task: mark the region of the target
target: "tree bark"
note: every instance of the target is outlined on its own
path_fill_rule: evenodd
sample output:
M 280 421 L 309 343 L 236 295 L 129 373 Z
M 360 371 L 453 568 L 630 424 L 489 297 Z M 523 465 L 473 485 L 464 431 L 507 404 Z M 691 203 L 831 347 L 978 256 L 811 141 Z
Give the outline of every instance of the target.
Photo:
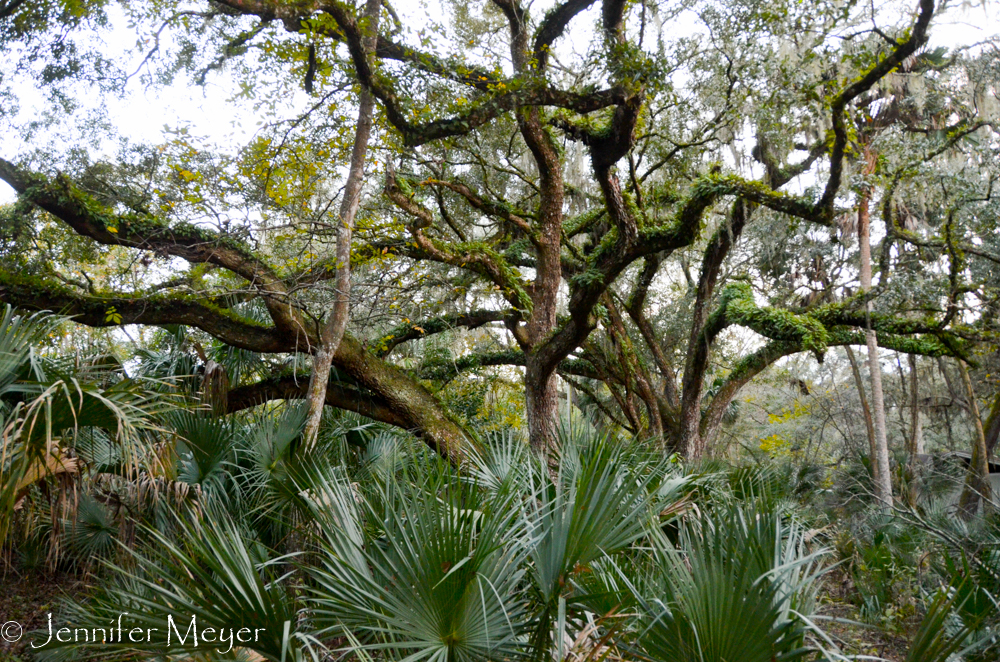
M 959 370 L 965 389 L 965 396 L 968 401 L 969 411 L 974 423 L 975 435 L 973 442 L 971 458 L 966 477 L 965 485 L 959 500 L 958 513 L 964 520 L 970 520 L 975 514 L 981 498 L 984 503 L 984 512 L 988 509 L 991 496 L 989 477 L 988 449 L 984 429 L 974 391 L 965 361 L 958 360 Z
M 881 368 L 878 356 L 878 347 L 876 335 L 870 322 L 871 301 L 865 302 L 866 321 L 866 335 L 871 388 L 871 405 L 875 436 L 875 452 L 871 462 L 878 467 L 875 478 L 876 498 L 886 506 L 892 506 L 892 492 L 886 429 L 885 412 Z M 858 213 L 858 228 L 860 255 L 860 277 L 862 294 L 870 292 L 872 285 L 871 250 L 870 241 L 870 214 L 869 210 L 871 191 L 867 187 L 862 191 Z M 865 171 L 869 175 L 874 169 L 874 156 L 866 148 L 865 153 L 867 160 Z
M 555 374 L 541 375 L 536 363 L 529 360 L 526 370 L 525 387 L 526 420 L 529 432 L 529 439 L 532 449 L 547 456 L 556 452 L 558 442 L 556 424 L 558 416 L 558 388 Z
M 338 215 L 338 223 L 336 231 L 336 251 L 335 300 L 320 335 L 320 341 L 313 358 L 313 368 L 308 391 L 308 411 L 303 436 L 303 444 L 307 449 L 315 446 L 324 409 L 332 362 L 345 333 L 350 311 L 351 243 L 355 216 L 359 207 L 364 176 L 364 165 L 372 127 L 375 104 L 374 96 L 366 87 L 362 86 L 359 103 L 358 118 L 348 175 Z M 381 0 L 367 0 L 364 12 L 368 32 L 364 41 L 366 51 L 371 52 L 374 48 L 377 38 L 379 16 L 381 9 Z
M 915 505 L 917 494 L 917 480 L 919 472 L 919 455 L 924 453 L 923 444 L 922 425 L 919 406 L 919 398 L 917 364 L 916 355 L 909 354 L 908 359 L 910 375 L 911 425 L 908 448 L 909 452 L 909 474 L 910 478 L 909 501 L 911 506 Z
M 549 453 L 557 446 L 556 423 L 558 415 L 558 390 L 555 370 L 558 362 L 543 361 L 538 354 L 544 348 L 556 327 L 557 300 L 562 279 L 561 256 L 564 185 L 560 153 L 538 106 L 517 108 L 515 113 L 520 133 L 533 158 L 538 171 L 540 196 L 536 236 L 532 240 L 536 254 L 536 275 L 531 295 L 532 313 L 525 326 L 519 330 L 521 334 L 519 341 L 528 356 L 525 376 L 527 421 L 530 445 L 538 452 Z M 510 32 L 510 51 L 515 73 L 524 74 L 533 68 L 532 57 L 537 65 L 544 67 L 546 57 L 539 60 L 530 47 L 526 12 L 517 0 L 493 0 L 493 4 L 506 16 Z M 581 9 L 576 9 L 550 17 L 553 22 L 539 36 L 541 44 L 561 33 L 569 19 Z
M 723 263 L 735 243 L 739 238 L 752 211 L 751 207 L 742 200 L 737 200 L 731 207 L 726 223 L 715 232 L 704 252 L 692 313 L 692 320 L 682 383 L 680 423 L 680 449 L 685 459 L 692 461 L 701 457 L 705 449 L 705 440 L 701 434 L 701 411 L 704 388 L 704 377 L 708 367 L 710 348 L 708 340 L 702 335 L 710 313 L 710 306 Z
M 1000 438 L 1000 391 L 998 391 L 994 398 L 990 413 L 984 426 L 984 430 L 988 457 L 992 455 Z
M 876 439 L 873 420 L 864 385 L 863 379 L 854 352 L 848 344 L 845 349 L 852 371 L 853 376 L 859 396 L 869 445 L 869 455 L 873 482 L 878 485 L 878 465 L 875 460 L 877 453 Z

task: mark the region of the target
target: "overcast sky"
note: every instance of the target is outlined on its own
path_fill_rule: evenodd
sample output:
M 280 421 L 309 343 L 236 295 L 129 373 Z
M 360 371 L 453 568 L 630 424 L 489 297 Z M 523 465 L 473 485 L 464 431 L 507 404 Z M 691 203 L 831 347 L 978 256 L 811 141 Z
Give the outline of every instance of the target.
M 258 129 L 258 119 L 229 100 L 234 91 L 222 73 L 209 76 L 205 87 L 192 86 L 183 75 L 170 87 L 144 89 L 138 78 L 133 78 L 124 97 L 92 98 L 90 104 L 106 104 L 109 115 L 120 135 L 132 142 L 158 144 L 164 140 L 166 129 L 189 125 L 196 135 L 208 138 L 211 142 L 241 144 Z M 937 17 L 931 31 L 930 47 L 968 45 L 1000 34 L 1000 14 L 997 3 L 966 3 L 958 3 L 944 15 Z M 395 3 L 405 25 L 419 27 L 436 15 L 440 16 L 440 9 L 435 1 L 402 0 Z M 114 29 L 107 37 L 108 53 L 119 57 L 135 45 L 136 35 L 128 26 L 116 5 L 112 10 Z M 44 110 L 47 102 L 34 86 L 26 85 L 19 92 L 22 118 L 34 117 Z M 13 159 L 32 148 L 17 136 L 8 134 L 0 145 L 0 156 Z M 289 110 L 305 107 L 309 100 L 304 91 L 289 100 Z M 11 189 L 0 181 L 0 203 L 12 201 L 14 197 Z M 135 52 L 123 68 L 130 72 L 135 70 L 143 55 Z M 546 2 L 536 3 L 532 10 L 538 16 L 544 12 Z M 60 127 L 68 136 L 73 135 L 72 124 L 66 123 Z M 571 33 L 562 45 L 571 50 L 573 46 Z M 76 115 L 82 118 L 89 108 L 85 104 Z M 56 133 L 46 136 L 58 143 L 62 138 Z M 591 21 L 585 16 L 576 20 L 582 26 Z M 112 152 L 116 146 L 110 142 L 102 151 Z M 915 3 L 910 0 L 901 6 L 910 7 Z M 899 6 L 898 0 L 891 0 L 889 4 Z

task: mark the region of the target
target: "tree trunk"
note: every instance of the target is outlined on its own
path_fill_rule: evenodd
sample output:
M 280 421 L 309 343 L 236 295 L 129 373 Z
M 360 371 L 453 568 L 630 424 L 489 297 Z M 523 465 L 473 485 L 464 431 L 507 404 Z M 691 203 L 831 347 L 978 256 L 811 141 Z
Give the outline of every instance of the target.
M 336 254 L 335 299 L 320 336 L 320 342 L 313 356 L 313 368 L 308 391 L 308 412 L 303 437 L 304 447 L 309 448 L 315 447 L 326 399 L 332 360 L 343 338 L 349 317 L 350 301 L 350 269 L 351 243 L 354 221 L 360 203 L 361 191 L 364 179 L 364 166 L 373 120 L 375 100 L 367 88 L 361 87 L 357 125 L 348 175 L 338 215 L 338 223 L 336 231 Z M 373 51 L 377 36 L 381 0 L 368 0 L 365 6 L 364 17 L 367 21 L 368 34 L 365 38 L 365 47 L 368 52 Z
M 682 408 L 681 417 L 681 453 L 687 461 L 696 461 L 701 457 L 703 450 L 703 441 L 700 432 L 701 415 L 700 408 L 696 408 L 692 406 Z
M 984 502 L 984 512 L 988 509 L 991 496 L 989 477 L 988 449 L 984 429 L 975 395 L 965 362 L 959 359 L 959 370 L 965 389 L 965 396 L 968 401 L 969 411 L 974 423 L 975 435 L 973 442 L 971 461 L 967 472 L 965 485 L 959 500 L 959 514 L 964 520 L 969 520 L 975 515 L 981 497 Z
M 526 416 L 530 442 L 532 449 L 547 456 L 553 455 L 557 450 L 556 422 L 558 415 L 558 389 L 556 376 L 552 374 L 545 376 L 541 375 L 535 364 L 529 360 L 526 370 L 525 379 L 525 392 Z
M 717 230 L 706 248 L 699 277 L 692 313 L 692 321 L 687 350 L 687 356 L 682 382 L 680 425 L 680 451 L 688 461 L 702 457 L 706 447 L 706 441 L 701 432 L 701 415 L 704 386 L 704 377 L 707 370 L 710 352 L 710 341 L 702 335 L 710 313 L 710 306 L 722 265 L 746 224 L 753 209 L 739 199 L 730 209 L 728 223 Z
M 917 480 L 919 473 L 919 456 L 924 452 L 923 445 L 922 424 L 920 416 L 917 365 L 916 355 L 909 353 L 908 358 L 910 377 L 911 423 L 908 448 L 909 454 L 909 473 L 910 477 L 909 500 L 911 506 L 915 505 L 917 494 Z
M 871 301 L 865 303 L 866 321 L 866 335 L 871 388 L 871 405 L 875 436 L 875 454 L 871 461 L 878 466 L 875 483 L 876 491 L 876 498 L 886 506 L 892 506 L 892 492 L 887 439 L 881 368 L 878 356 L 878 347 L 876 335 L 871 325 Z M 870 242 L 870 218 L 869 207 L 871 194 L 869 189 L 865 188 L 862 193 L 858 214 L 858 226 L 860 257 L 860 270 L 861 292 L 866 293 L 870 292 L 872 285 L 871 249 Z M 865 168 L 866 174 L 873 170 L 874 157 L 865 150 L 869 165 Z
M 859 396 L 869 447 L 869 457 L 873 481 L 875 485 L 879 484 L 877 456 L 877 443 L 871 410 L 868 401 L 862 376 L 854 352 L 850 346 L 845 346 L 846 353 L 851 367 L 853 376 Z
M 998 391 L 994 398 L 990 413 L 984 426 L 985 437 L 986 439 L 987 457 L 992 456 L 1000 436 L 1000 391 Z

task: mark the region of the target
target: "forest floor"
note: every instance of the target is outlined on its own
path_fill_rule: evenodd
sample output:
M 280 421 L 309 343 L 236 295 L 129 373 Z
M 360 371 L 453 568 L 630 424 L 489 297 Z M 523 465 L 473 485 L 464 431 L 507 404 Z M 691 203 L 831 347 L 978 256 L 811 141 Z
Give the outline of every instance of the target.
M 854 589 L 847 574 L 839 568 L 835 568 L 824 577 L 819 596 L 819 613 L 825 617 L 836 620 L 822 620 L 816 622 L 840 648 L 840 652 L 846 656 L 870 656 L 893 662 L 903 662 L 906 658 L 910 643 L 921 620 L 915 614 L 908 618 L 893 614 L 895 618 L 886 618 L 887 622 L 879 626 L 867 624 L 862 621 L 858 608 L 851 600 Z
M 29 642 L 32 638 L 31 631 L 47 628 L 48 613 L 58 611 L 60 599 L 65 596 L 79 594 L 85 590 L 83 580 L 78 575 L 63 573 L 53 575 L 35 571 L 19 573 L 9 568 L 0 568 L 0 623 L 15 622 L 20 625 L 21 635 L 18 641 L 12 643 L 0 637 L 0 662 L 25 662 L 32 659 Z M 8 634 L 11 630 L 5 630 L 3 634 Z

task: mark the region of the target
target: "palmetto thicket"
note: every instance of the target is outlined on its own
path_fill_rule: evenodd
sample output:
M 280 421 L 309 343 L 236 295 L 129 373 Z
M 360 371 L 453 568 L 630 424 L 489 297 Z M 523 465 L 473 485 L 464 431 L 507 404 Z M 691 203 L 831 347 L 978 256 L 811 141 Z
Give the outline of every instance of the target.
M 714 614 L 716 596 L 692 593 L 690 572 L 703 572 L 733 589 L 722 608 L 748 608 L 745 617 L 770 638 L 756 642 L 763 659 L 807 645 L 805 621 L 791 607 L 808 612 L 816 555 L 803 544 L 801 526 L 779 508 L 719 500 L 719 512 L 691 511 L 688 498 L 704 486 L 666 459 L 586 429 L 565 432 L 558 467 L 537 459 L 516 434 L 488 438 L 459 470 L 418 444 L 355 419 L 328 421 L 318 448 L 306 454 L 299 446 L 305 410 L 295 406 L 254 416 L 213 418 L 193 403 L 169 356 L 143 357 L 147 372 L 158 366 L 164 374 L 128 380 L 121 365 L 90 373 L 87 362 L 66 365 L 76 376 L 55 376 L 60 359 L 41 358 L 31 346 L 61 321 L 51 317 L 17 317 L 9 310 L 1 328 L 5 372 L 4 521 L 8 554 L 40 554 L 50 564 L 83 564 L 101 581 L 88 601 L 68 605 L 70 620 L 98 628 L 126 611 L 140 626 L 166 628 L 169 615 L 197 616 L 202 627 L 262 628 L 268 634 L 246 648 L 273 660 L 327 655 L 334 649 L 353 649 L 375 658 L 460 660 L 641 655 L 647 647 L 681 646 L 690 660 L 699 659 L 699 646 L 733 646 L 733 637 L 720 632 L 691 639 Z M 91 652 L 129 657 L 134 650 L 109 646 Z M 149 642 L 150 653 L 183 652 L 162 650 L 163 642 Z M 721 531 L 740 532 L 721 546 Z
M 306 411 L 298 405 L 219 419 L 198 402 L 198 379 L 175 371 L 169 341 L 161 355 L 147 354 L 131 380 L 121 365 L 94 367 L 96 360 L 61 360 L 51 347 L 41 354 L 33 348 L 62 321 L 48 316 L 21 317 L 8 310 L 0 328 L 4 374 L 4 550 L 26 560 L 86 570 L 93 585 L 84 598 L 63 604 L 58 617 L 79 627 L 106 628 L 123 613 L 131 627 L 186 630 L 193 616 L 200 631 L 249 629 L 259 635 L 250 643 L 195 643 L 192 637 L 129 642 L 49 644 L 41 658 L 114 659 L 167 655 L 273 661 L 352 657 L 376 660 L 675 660 L 684 662 L 842 659 L 818 609 L 817 592 L 833 558 L 822 530 L 792 513 L 810 479 L 768 468 L 682 467 L 676 458 L 574 420 L 561 430 L 559 458 L 543 460 L 514 432 L 484 436 L 462 466 L 454 467 L 418 441 L 351 416 L 327 417 L 316 449 L 300 446 Z M 998 579 L 996 554 L 952 546 L 939 588 L 926 594 L 928 612 L 910 659 L 943 660 L 956 651 L 976 654 L 992 646 Z M 980 551 L 998 538 L 988 526 L 971 532 L 933 521 L 925 527 L 946 539 L 976 541 Z

